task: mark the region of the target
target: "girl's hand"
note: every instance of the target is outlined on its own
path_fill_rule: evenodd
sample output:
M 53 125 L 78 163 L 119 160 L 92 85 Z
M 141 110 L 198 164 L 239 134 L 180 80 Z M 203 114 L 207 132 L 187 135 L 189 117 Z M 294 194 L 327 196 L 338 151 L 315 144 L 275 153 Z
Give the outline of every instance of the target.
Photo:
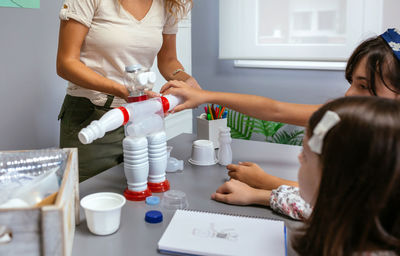
M 253 188 L 270 190 L 276 189 L 276 182 L 278 178 L 265 172 L 265 171 L 256 164 L 251 162 L 239 162 L 238 165 L 234 164 L 227 165 L 227 169 L 229 170 L 228 175 L 233 179 L 235 179 L 245 183 Z
M 257 204 L 262 205 L 269 206 L 271 191 L 263 190 L 259 189 L 255 189 L 239 181 L 233 179 L 226 182 L 217 189 L 215 193 L 210 196 L 214 200 L 230 204 L 242 205 Z
M 184 102 L 174 108 L 173 112 L 177 112 L 181 111 L 185 109 L 195 108 L 202 104 L 206 102 L 207 91 L 198 88 L 194 88 L 184 82 L 175 80 L 172 80 L 168 82 L 161 88 L 160 93 L 165 94 L 170 94 L 184 98 Z
M 280 185 L 298 186 L 298 183 L 293 181 L 287 180 L 271 175 L 267 173 L 261 168 L 257 164 L 250 162 L 239 162 L 238 165 L 232 164 L 228 165 L 227 168 L 229 170 L 228 175 L 233 179 L 235 179 L 245 183 L 253 188 L 269 190 L 277 189 Z

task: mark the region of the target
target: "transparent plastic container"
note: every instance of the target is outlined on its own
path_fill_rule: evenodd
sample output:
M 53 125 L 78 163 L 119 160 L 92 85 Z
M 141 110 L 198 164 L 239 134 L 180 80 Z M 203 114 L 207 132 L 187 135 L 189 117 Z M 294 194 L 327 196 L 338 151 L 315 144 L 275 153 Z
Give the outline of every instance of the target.
M 156 79 L 156 75 L 155 73 L 143 68 L 140 64 L 134 64 L 136 65 L 126 66 L 125 71 L 124 79 L 124 83 L 130 94 L 128 97 L 128 102 L 134 102 L 143 100 L 147 99 L 145 92 L 147 90 L 152 90 L 154 86 Z
M 57 191 L 61 182 L 67 159 L 67 153 L 61 149 L 45 149 L 41 150 L 24 151 L 6 152 L 0 152 L 0 205 L 14 198 L 18 198 L 24 201 L 29 205 L 35 204 L 43 199 L 47 196 Z
M 175 190 L 171 190 L 164 193 L 161 204 L 163 208 L 169 210 L 184 209 L 188 207 L 188 201 L 186 195 L 183 191 Z

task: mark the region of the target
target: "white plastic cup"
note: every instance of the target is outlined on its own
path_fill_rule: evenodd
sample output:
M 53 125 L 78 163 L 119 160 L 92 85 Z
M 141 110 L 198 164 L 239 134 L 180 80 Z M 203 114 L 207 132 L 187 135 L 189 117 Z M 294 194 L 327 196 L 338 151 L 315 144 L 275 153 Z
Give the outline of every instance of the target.
M 159 131 L 161 132 L 154 133 L 148 136 L 147 135 L 148 144 L 151 145 L 157 145 L 161 143 L 165 143 L 166 141 L 166 133 L 163 131 Z
M 128 184 L 140 184 L 135 187 L 134 191 L 143 191 L 147 188 L 147 180 L 149 173 L 149 164 L 150 163 L 146 162 L 144 163 L 135 165 L 127 164 L 129 163 L 124 163 L 124 171 Z
M 113 233 L 117 231 L 120 225 L 121 209 L 126 201 L 124 197 L 116 193 L 104 192 L 99 193 L 95 193 L 84 197 L 80 202 L 81 205 L 84 209 L 89 230 L 94 234 L 99 235 L 108 235 Z
M 158 158 L 166 156 L 168 157 L 167 153 L 165 150 L 164 152 L 154 153 L 150 153 L 148 154 L 148 158 L 151 159 Z
M 139 160 L 143 158 L 147 158 L 148 156 L 148 154 L 146 153 L 144 154 L 137 155 L 133 154 L 124 154 L 124 161 L 125 159 L 134 160 Z
M 125 155 L 125 153 L 143 154 L 148 152 L 148 149 L 147 148 L 141 149 L 140 150 L 127 148 L 125 147 L 123 150 Z
M 149 145 L 148 147 L 149 151 L 152 150 L 161 149 L 159 148 L 164 148 L 168 145 L 167 144 L 165 141 L 164 143 L 162 143 L 155 145 Z
M 217 161 L 213 144 L 213 142 L 209 140 L 197 140 L 193 142 L 191 158 L 189 160 L 190 163 L 196 165 L 205 166 L 212 165 L 216 164 Z
M 136 151 L 137 150 L 141 150 L 147 148 L 148 144 L 147 139 L 144 137 L 126 137 L 123 141 L 123 148 Z
M 164 156 L 157 158 L 149 158 L 149 181 L 154 183 L 161 182 L 159 181 L 154 181 L 161 175 L 165 176 L 168 160 L 166 153 Z
M 148 152 L 150 154 L 155 154 L 165 152 L 167 152 L 167 148 L 166 146 L 162 146 L 164 147 L 160 147 L 159 149 L 149 149 Z
M 131 183 L 128 182 L 127 185 L 129 190 L 137 192 L 141 192 L 146 190 L 147 188 L 147 180 L 143 182 Z
M 125 158 L 124 159 L 124 163 L 132 165 L 137 165 L 141 164 L 146 163 L 148 162 L 148 158 L 146 157 L 147 158 L 136 159 L 138 160 L 133 160 Z

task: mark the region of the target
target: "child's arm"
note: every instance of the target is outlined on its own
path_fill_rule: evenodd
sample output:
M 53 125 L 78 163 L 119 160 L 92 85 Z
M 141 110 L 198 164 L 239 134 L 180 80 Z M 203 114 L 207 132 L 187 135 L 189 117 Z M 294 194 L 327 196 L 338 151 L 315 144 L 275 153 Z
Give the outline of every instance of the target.
M 211 198 L 214 200 L 230 204 L 241 205 L 246 205 L 255 204 L 260 205 L 269 206 L 270 201 L 270 197 L 271 191 L 252 188 L 246 184 L 236 180 L 232 179 L 226 182 L 217 189 L 216 192 L 211 195 Z
M 270 207 L 275 211 L 285 215 L 289 216 L 294 219 L 303 220 L 309 217 L 312 211 L 312 209 L 309 204 L 304 201 L 301 197 L 299 193 L 299 187 L 293 187 L 282 185 L 277 189 L 272 191 L 270 195 Z
M 229 169 L 228 175 L 232 178 L 241 181 L 254 188 L 261 189 L 270 190 L 277 189 L 280 185 L 285 185 L 297 187 L 298 183 L 297 182 L 284 179 L 271 175 L 267 173 L 261 168 L 257 164 L 250 162 L 240 162 L 237 164 L 231 164 L 227 166 L 228 171 Z
M 309 205 L 300 197 L 298 188 L 286 186 L 281 186 L 276 190 L 268 191 L 270 190 L 257 189 L 253 188 L 242 182 L 233 179 L 227 182 L 226 182 L 217 189 L 216 193 L 212 194 L 211 197 L 214 200 L 230 204 L 243 205 L 257 204 L 258 205 L 270 206 L 273 210 L 291 217 L 291 218 L 300 220 L 308 218 L 312 211 Z
M 306 126 L 308 120 L 312 113 L 318 109 L 320 105 L 314 105 L 298 104 L 282 102 L 261 96 L 241 94 L 236 93 L 216 92 L 192 88 L 185 83 L 180 81 L 170 81 L 161 88 L 160 93 L 177 95 L 184 98 L 185 102 L 175 108 L 175 113 L 185 109 L 198 107 L 200 105 L 206 103 L 211 103 L 218 104 L 242 113 L 259 119 L 273 121 L 282 122 L 302 126 Z

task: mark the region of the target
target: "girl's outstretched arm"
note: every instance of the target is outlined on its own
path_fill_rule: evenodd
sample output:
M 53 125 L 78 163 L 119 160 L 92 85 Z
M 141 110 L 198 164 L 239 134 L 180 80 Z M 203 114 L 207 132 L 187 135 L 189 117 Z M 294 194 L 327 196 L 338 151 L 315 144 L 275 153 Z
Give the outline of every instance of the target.
M 260 96 L 234 93 L 218 92 L 209 91 L 190 87 L 186 83 L 179 81 L 170 81 L 161 88 L 160 93 L 167 94 L 172 94 L 184 98 L 184 103 L 177 106 L 174 111 L 178 112 L 185 109 L 191 108 L 195 108 L 204 103 L 211 103 L 218 104 L 253 117 L 264 120 L 280 122 L 297 125 L 306 126 L 308 120 L 312 113 L 318 109 L 319 105 L 296 104 L 277 101 L 269 98 Z

